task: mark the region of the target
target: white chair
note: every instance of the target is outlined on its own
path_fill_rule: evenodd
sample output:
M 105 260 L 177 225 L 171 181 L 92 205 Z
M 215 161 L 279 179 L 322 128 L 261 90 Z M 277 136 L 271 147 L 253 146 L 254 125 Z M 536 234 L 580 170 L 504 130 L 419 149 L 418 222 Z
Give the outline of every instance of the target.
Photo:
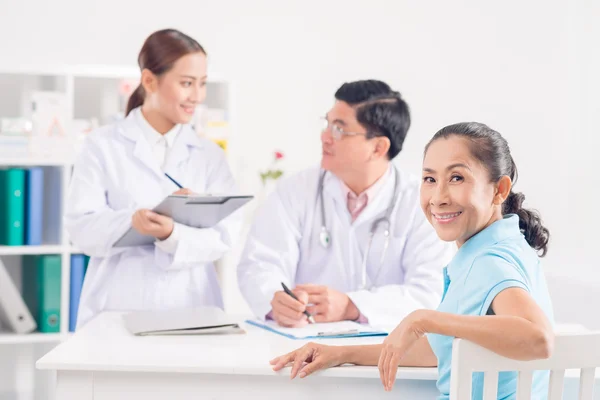
M 546 360 L 520 361 L 506 358 L 466 340 L 454 339 L 452 354 L 452 360 L 450 400 L 460 400 L 471 399 L 472 381 L 472 372 L 484 372 L 483 400 L 497 400 L 498 372 L 503 371 L 518 371 L 517 400 L 527 400 L 531 399 L 532 375 L 537 370 L 550 370 L 550 376 L 548 400 L 562 400 L 565 369 L 580 369 L 579 400 L 592 400 L 593 394 L 595 368 L 600 366 L 600 332 L 580 334 L 558 334 L 555 339 L 553 354 Z

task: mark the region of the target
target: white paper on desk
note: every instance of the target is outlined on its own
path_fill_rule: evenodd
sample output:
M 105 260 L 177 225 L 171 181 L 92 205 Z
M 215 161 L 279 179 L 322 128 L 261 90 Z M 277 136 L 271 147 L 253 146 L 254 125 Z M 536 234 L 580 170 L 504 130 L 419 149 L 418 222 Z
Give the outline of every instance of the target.
M 303 327 L 297 328 L 288 328 L 278 325 L 275 321 L 269 320 L 265 321 L 249 320 L 248 323 L 293 339 L 307 339 L 330 338 L 355 337 L 362 336 L 383 336 L 388 334 L 383 331 L 377 330 L 367 325 L 363 325 L 352 321 L 344 321 L 324 323 L 309 324 Z

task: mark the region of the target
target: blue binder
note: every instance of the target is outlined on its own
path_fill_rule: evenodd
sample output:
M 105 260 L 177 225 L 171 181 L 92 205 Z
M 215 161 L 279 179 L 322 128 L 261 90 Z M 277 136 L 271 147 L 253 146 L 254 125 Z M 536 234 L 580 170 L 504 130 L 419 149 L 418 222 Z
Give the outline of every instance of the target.
M 25 245 L 41 245 L 42 243 L 44 197 L 43 172 L 43 168 L 39 167 L 27 169 L 26 174 L 25 207 Z
M 69 303 L 70 307 L 69 312 L 69 331 L 74 332 L 76 327 L 78 311 L 81 293 L 86 270 L 86 260 L 84 255 L 80 254 L 71 254 L 70 293 Z

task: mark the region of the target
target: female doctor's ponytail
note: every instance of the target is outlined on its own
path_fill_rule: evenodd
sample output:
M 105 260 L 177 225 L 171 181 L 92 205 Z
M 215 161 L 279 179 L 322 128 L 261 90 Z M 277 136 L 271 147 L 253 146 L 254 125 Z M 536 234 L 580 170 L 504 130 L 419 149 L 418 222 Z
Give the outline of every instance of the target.
M 511 155 L 507 141 L 496 131 L 483 124 L 475 122 L 452 124 L 437 132 L 426 147 L 425 152 L 430 144 L 440 138 L 447 138 L 454 135 L 468 139 L 471 154 L 487 168 L 492 182 L 497 182 L 503 176 L 510 177 L 513 187 L 516 183 L 518 176 L 516 165 Z M 511 191 L 503 206 L 502 211 L 503 215 L 510 214 L 516 214 L 519 218 L 519 227 L 529 245 L 540 253 L 541 257 L 545 256 L 548 250 L 549 230 L 543 225 L 539 213 L 533 210 L 522 208 L 525 198 L 524 194 Z
M 200 52 L 206 55 L 204 48 L 194 39 L 179 31 L 174 29 L 165 29 L 154 32 L 146 39 L 138 56 L 138 63 L 140 70 L 147 69 L 158 77 L 170 70 L 178 59 L 188 54 Z M 145 91 L 141 83 L 129 98 L 126 110 L 126 116 L 134 109 L 142 105 L 145 99 Z
M 126 111 L 126 115 L 127 115 L 134 109 L 142 105 L 144 101 L 145 97 L 145 91 L 141 83 L 138 86 L 131 95 L 128 100 Z

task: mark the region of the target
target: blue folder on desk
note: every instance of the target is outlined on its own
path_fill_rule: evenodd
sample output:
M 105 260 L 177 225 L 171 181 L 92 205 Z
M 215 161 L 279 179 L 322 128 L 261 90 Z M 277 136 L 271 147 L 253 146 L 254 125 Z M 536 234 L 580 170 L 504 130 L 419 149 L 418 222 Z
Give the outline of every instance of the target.
M 247 323 L 277 334 L 293 339 L 301 340 L 310 339 L 321 339 L 344 338 L 356 337 L 379 336 L 388 336 L 387 332 L 375 329 L 366 325 L 362 325 L 352 321 L 343 321 L 331 323 L 324 323 L 310 324 L 300 328 L 287 328 L 279 326 L 275 321 L 270 321 L 246 320 Z

